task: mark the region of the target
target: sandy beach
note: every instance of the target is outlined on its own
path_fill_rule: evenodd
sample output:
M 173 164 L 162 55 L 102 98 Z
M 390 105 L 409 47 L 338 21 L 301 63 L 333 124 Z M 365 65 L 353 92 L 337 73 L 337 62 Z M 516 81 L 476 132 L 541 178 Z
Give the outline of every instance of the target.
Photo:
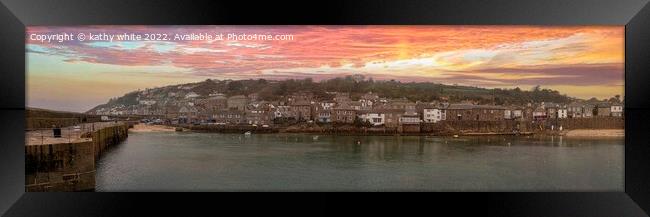
M 169 126 L 159 125 L 151 125 L 143 124 L 139 123 L 141 124 L 135 124 L 133 128 L 129 129 L 129 131 L 134 132 L 171 132 L 175 131 L 175 128 Z
M 567 132 L 566 132 L 565 136 L 574 137 L 624 137 L 625 133 L 624 134 L 624 129 L 578 129 L 574 130 L 571 130 Z

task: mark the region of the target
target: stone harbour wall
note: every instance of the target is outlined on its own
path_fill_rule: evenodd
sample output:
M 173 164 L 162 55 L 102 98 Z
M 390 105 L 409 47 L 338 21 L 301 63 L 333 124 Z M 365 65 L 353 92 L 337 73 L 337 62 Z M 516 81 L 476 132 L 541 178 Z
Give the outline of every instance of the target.
M 92 141 L 36 145 L 25 145 L 25 152 L 26 165 L 25 192 L 34 192 L 53 191 L 57 192 L 66 191 L 93 191 L 95 187 L 95 177 L 96 161 L 106 149 L 113 145 L 117 145 L 128 137 L 128 124 L 121 124 L 123 125 L 110 126 L 99 129 L 81 136 L 83 138 L 92 138 Z
M 25 183 L 27 192 L 36 191 L 80 191 L 88 189 L 94 189 L 95 181 L 94 155 L 93 142 L 87 142 L 50 144 L 44 145 L 35 145 L 25 146 L 26 172 Z

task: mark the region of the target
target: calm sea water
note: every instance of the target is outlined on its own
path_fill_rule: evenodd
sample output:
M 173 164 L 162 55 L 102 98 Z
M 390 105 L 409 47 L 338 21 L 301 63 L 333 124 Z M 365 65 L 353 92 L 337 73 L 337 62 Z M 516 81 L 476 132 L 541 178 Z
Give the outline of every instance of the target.
M 164 132 L 144 133 L 132 132 L 126 141 L 108 151 L 98 163 L 96 186 L 96 191 L 394 191 L 398 190 L 413 191 L 623 191 L 624 142 L 622 138 L 610 139 L 581 139 L 545 136 L 517 137 L 508 136 L 447 138 L 416 136 L 344 136 L 292 134 L 277 134 L 251 135 L 178 132 Z

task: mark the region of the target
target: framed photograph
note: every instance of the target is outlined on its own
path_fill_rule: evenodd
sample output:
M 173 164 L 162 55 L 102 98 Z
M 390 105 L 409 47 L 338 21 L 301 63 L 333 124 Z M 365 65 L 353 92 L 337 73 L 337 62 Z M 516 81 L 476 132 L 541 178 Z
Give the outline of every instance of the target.
M 0 101 L 2 124 L 0 211 L 4 216 L 122 216 L 142 212 L 152 215 L 195 216 L 201 213 L 242 212 L 233 205 L 256 207 L 264 215 L 285 204 L 324 210 L 327 203 L 356 204 L 360 201 L 382 207 L 429 207 L 464 214 L 496 216 L 647 216 L 650 209 L 649 147 L 646 124 L 650 119 L 647 82 L 650 51 L 650 8 L 645 1 L 411 1 L 348 1 L 313 3 L 268 2 L 92 1 L 2 1 Z M 342 192 L 419 192 L 419 196 L 390 194 L 346 194 Z M 331 192 L 325 196 L 296 192 Z M 240 192 L 267 192 L 254 195 Z

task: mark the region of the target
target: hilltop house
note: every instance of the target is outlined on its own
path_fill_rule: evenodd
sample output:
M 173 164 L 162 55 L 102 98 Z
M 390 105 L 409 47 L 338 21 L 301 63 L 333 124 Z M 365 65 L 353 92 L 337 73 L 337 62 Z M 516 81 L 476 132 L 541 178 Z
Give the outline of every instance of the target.
M 217 92 L 212 92 L 214 93 L 210 93 L 208 96 L 212 97 L 216 96 L 220 96 L 225 97 L 225 94 Z
M 200 95 L 194 92 L 191 91 L 185 95 L 186 100 L 187 99 L 200 97 Z
M 156 102 L 156 100 L 139 100 L 139 104 L 141 105 L 145 105 L 150 106 L 155 104 Z

